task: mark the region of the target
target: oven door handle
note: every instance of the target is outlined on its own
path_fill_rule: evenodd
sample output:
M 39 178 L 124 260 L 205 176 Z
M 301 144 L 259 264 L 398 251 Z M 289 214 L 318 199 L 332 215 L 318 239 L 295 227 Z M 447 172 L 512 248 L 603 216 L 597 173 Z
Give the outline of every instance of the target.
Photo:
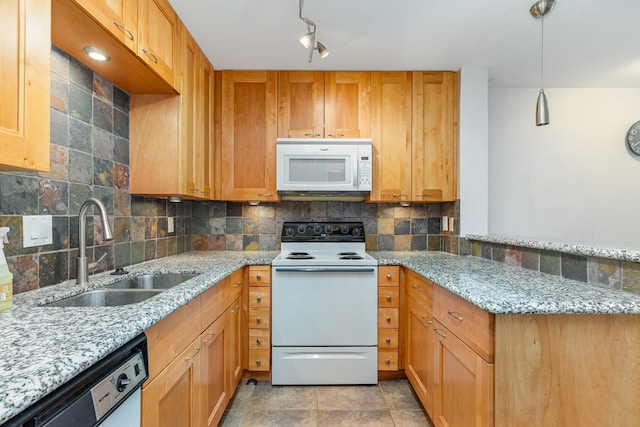
M 376 268 L 370 267 L 371 268 L 363 267 L 347 267 L 343 268 L 323 267 L 276 267 L 274 271 L 281 272 L 337 272 L 341 273 L 346 272 L 352 272 L 356 273 L 365 272 L 374 272 Z

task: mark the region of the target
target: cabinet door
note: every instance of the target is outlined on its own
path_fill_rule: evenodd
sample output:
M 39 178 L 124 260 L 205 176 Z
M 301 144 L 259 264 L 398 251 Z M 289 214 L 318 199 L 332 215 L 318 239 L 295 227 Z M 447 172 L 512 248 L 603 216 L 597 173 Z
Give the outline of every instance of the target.
M 138 12 L 138 31 L 139 35 L 138 54 L 158 75 L 175 88 L 179 90 L 179 73 L 177 68 L 179 64 L 179 33 L 177 16 L 166 0 L 140 0 Z
M 429 414 L 433 416 L 433 397 L 434 389 L 433 385 L 434 363 L 434 354 L 433 333 L 432 326 L 433 322 L 431 310 L 418 303 L 412 298 L 408 298 L 407 327 L 406 358 L 406 363 L 405 372 L 416 393 Z
M 413 72 L 412 167 L 412 201 L 454 201 L 457 196 L 457 119 L 458 115 L 457 74 L 452 72 Z
M 200 337 L 194 341 L 169 364 L 159 375 L 150 382 L 146 383 L 142 391 L 142 427 L 157 427 L 192 426 L 196 427 L 201 425 L 201 412 L 199 392 L 199 387 L 201 375 L 201 356 Z
M 137 51 L 137 13 L 138 3 L 134 0 L 73 0 L 84 9 L 98 22 L 123 44 L 133 51 Z
M 226 358 L 228 355 L 228 351 L 226 347 L 229 343 L 227 335 L 228 329 L 228 315 L 221 315 L 202 335 L 202 401 L 204 408 L 204 415 L 207 426 L 215 426 L 221 418 L 227 403 L 230 398 L 229 391 L 229 383 L 228 362 Z
M 434 321 L 435 343 L 435 380 L 434 410 L 432 418 L 437 427 L 486 427 L 494 425 L 493 374 L 493 365 L 485 361 L 439 322 Z
M 221 199 L 229 201 L 245 201 L 249 200 L 276 201 L 278 197 L 276 191 L 275 151 L 276 139 L 276 71 L 222 71 L 222 84 L 221 137 L 220 146 L 221 166 L 216 176 L 221 182 Z
M 325 137 L 332 138 L 362 138 L 371 137 L 370 125 L 371 121 L 370 112 L 370 72 L 326 72 L 325 77 Z
M 411 81 L 409 72 L 372 72 L 371 77 L 371 117 L 373 156 L 373 172 L 372 191 L 369 197 L 369 201 L 378 202 L 395 202 L 411 200 Z
M 298 72 L 278 72 L 278 138 L 315 138 L 324 136 L 324 72 L 300 71 Z
M 232 395 L 243 374 L 242 363 L 242 331 L 241 300 L 239 296 L 232 304 L 228 310 L 229 322 L 229 329 L 228 336 L 229 342 L 227 359 L 229 363 L 229 378 L 230 390 L 229 394 Z
M 50 110 L 51 2 L 46 0 L 2 0 L 0 4 L 0 64 L 0 126 L 0 170 L 33 170 L 48 171 L 50 158 L 49 138 Z

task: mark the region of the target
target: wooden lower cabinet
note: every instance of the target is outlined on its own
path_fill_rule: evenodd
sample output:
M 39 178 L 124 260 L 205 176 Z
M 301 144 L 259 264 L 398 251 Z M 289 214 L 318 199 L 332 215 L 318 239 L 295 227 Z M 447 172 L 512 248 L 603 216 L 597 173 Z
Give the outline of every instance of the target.
M 433 322 L 431 310 L 418 302 L 412 298 L 407 298 L 407 303 L 408 309 L 406 325 L 407 329 L 405 373 L 410 382 L 423 405 L 429 414 L 433 414 L 433 397 L 434 389 L 433 385 L 434 365 L 434 353 Z
M 228 336 L 229 330 L 229 316 L 222 315 L 202 334 L 202 400 L 204 408 L 202 425 L 215 426 L 221 418 L 227 403 L 230 398 L 229 375 L 229 348 L 230 340 Z
M 142 427 L 201 426 L 201 414 L 199 390 L 200 386 L 202 365 L 201 360 L 201 347 L 200 336 L 190 344 L 160 373 L 152 380 L 144 385 L 142 393 Z
M 242 351 L 243 343 L 242 322 L 241 297 L 238 297 L 227 311 L 228 315 L 229 331 L 227 335 L 229 342 L 227 352 L 228 356 L 227 359 L 229 366 L 229 384 L 231 389 L 235 389 L 241 378 L 243 373 L 242 360 Z

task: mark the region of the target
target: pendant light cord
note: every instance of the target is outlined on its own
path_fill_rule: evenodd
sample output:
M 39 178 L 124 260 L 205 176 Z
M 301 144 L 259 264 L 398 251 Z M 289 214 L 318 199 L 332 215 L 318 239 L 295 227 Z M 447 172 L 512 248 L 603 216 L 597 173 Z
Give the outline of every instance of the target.
M 543 89 L 543 83 L 544 61 L 544 15 L 542 15 L 541 17 L 540 15 L 541 23 L 541 31 L 540 52 L 540 89 Z

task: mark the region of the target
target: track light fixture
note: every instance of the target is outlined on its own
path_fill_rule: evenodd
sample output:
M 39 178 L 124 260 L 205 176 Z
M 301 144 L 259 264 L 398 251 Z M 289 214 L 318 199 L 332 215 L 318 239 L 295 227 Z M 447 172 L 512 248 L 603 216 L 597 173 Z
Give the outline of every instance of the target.
M 551 12 L 555 4 L 555 0 L 538 0 L 531 6 L 530 11 L 531 16 L 541 21 L 541 32 L 540 55 L 540 89 L 536 105 L 536 126 L 549 125 L 549 112 L 547 100 L 543 87 L 544 34 L 544 17 Z
M 299 41 L 305 48 L 309 49 L 308 62 L 311 63 L 314 49 L 318 51 L 320 58 L 325 58 L 329 54 L 329 50 L 321 43 L 316 41 L 316 24 L 312 21 L 302 16 L 302 12 L 304 0 L 299 0 L 299 18 L 307 24 L 307 33 L 300 37 Z

